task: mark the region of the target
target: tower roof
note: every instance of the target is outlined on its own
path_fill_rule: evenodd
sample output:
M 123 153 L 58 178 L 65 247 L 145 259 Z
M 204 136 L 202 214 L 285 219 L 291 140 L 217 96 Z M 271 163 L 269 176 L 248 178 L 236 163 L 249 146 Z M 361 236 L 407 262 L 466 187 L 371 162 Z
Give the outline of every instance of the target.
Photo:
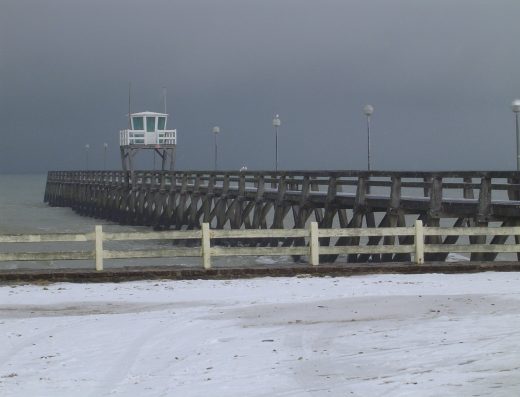
M 168 114 L 164 113 L 159 113 L 155 112 L 145 111 L 146 112 L 131 113 L 132 118 L 134 116 L 168 116 Z

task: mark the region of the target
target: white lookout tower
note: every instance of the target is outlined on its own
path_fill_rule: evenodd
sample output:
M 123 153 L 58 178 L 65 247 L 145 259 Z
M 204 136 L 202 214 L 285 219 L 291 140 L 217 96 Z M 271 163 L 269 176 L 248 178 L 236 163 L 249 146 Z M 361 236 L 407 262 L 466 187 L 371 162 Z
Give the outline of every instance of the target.
M 172 171 L 174 167 L 176 142 L 176 129 L 170 130 L 166 129 L 167 124 L 168 114 L 164 113 L 147 112 L 131 113 L 129 123 L 131 128 L 120 131 L 120 147 L 122 163 L 124 171 L 134 171 L 133 162 L 133 158 L 138 150 L 148 149 L 154 150 L 162 159 L 162 170 L 168 170 Z

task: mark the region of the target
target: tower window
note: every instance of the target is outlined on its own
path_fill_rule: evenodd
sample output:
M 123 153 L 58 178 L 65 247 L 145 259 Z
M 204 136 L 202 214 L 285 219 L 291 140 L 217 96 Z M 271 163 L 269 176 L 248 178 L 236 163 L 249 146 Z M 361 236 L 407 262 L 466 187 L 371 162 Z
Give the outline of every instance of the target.
M 133 117 L 133 129 L 136 130 L 144 130 L 143 119 L 143 117 Z
M 156 129 L 160 130 L 164 130 L 165 128 L 165 124 L 166 118 L 164 117 L 159 117 L 158 120 L 158 128 Z

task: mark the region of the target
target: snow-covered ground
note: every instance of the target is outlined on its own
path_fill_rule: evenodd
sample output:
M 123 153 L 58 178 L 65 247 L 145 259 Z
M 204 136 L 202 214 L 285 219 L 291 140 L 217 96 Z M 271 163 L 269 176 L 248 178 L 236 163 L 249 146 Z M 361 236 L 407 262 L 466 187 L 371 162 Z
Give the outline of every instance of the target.
M 357 396 L 520 396 L 520 273 L 481 273 L 453 275 L 384 275 L 343 278 L 269 278 L 223 281 L 152 281 L 111 284 L 4 285 L 0 287 L 0 396 L 11 396 Z

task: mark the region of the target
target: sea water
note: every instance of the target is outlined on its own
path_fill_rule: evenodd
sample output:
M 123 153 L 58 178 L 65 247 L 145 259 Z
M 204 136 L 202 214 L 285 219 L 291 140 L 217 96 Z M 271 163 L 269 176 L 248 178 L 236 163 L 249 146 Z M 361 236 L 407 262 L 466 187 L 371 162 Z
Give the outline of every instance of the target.
M 86 233 L 93 232 L 95 225 L 102 225 L 104 232 L 115 232 L 150 231 L 150 227 L 121 225 L 102 219 L 98 219 L 79 215 L 70 208 L 66 207 L 52 207 L 43 202 L 46 182 L 46 174 L 16 175 L 0 174 L 0 234 L 33 234 L 56 233 Z M 94 242 L 84 242 L 62 243 L 46 242 L 44 243 L 0 243 L 0 252 L 25 252 L 92 251 L 94 247 Z M 114 260 L 104 260 L 104 268 L 146 265 L 150 266 L 173 265 L 202 266 L 200 257 L 181 257 L 177 258 L 157 258 Z M 83 268 L 94 268 L 94 261 L 72 260 L 30 261 L 0 262 L 0 269 Z M 267 265 L 272 264 L 289 265 L 293 262 L 290 257 L 220 257 L 212 259 L 212 265 L 216 267 L 224 267 L 250 265 Z M 152 241 L 124 241 L 104 242 L 104 249 L 123 250 L 140 250 L 167 249 L 172 248 L 172 241 L 162 240 Z
M 59 233 L 78 233 L 91 232 L 95 224 L 106 224 L 106 222 L 96 219 L 78 216 L 69 208 L 51 207 L 43 202 L 46 180 L 46 174 L 36 175 L 0 175 L 0 234 Z
M 43 202 L 46 180 L 46 174 L 34 175 L 0 175 L 0 234 L 32 234 L 55 233 L 84 233 L 93 232 L 95 225 L 102 225 L 105 232 L 147 231 L 151 228 L 136 226 L 122 226 L 106 220 L 77 215 L 71 208 L 63 207 L 52 207 Z M 0 252 L 28 252 L 85 251 L 94 250 L 94 242 L 75 243 L 51 243 L 20 243 L 0 244 Z M 94 267 L 93 261 L 60 260 L 62 261 L 34 261 L 0 262 L 0 268 L 7 269 L 30 268 L 85 268 Z M 127 266 L 180 264 L 195 265 L 200 263 L 200 258 L 152 258 L 154 259 L 105 260 L 105 268 Z M 165 241 L 125 241 L 121 242 L 104 242 L 104 249 L 129 250 L 171 248 L 171 242 Z

